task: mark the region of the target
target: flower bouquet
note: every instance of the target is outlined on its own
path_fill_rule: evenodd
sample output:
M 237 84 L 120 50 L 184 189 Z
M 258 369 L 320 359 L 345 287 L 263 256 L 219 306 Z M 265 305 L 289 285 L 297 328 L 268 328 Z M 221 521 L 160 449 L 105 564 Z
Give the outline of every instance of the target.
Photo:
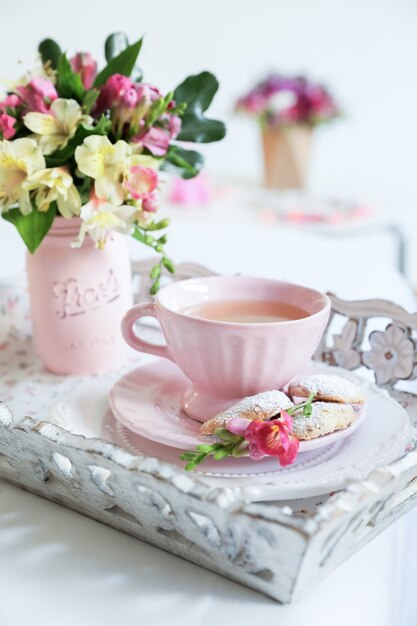
M 313 82 L 304 77 L 291 77 L 273 74 L 259 83 L 237 101 L 235 109 L 259 120 L 262 133 L 266 186 L 272 188 L 301 188 L 305 186 L 309 162 L 313 129 L 318 125 L 340 116 L 340 110 L 332 95 L 324 85 Z
M 123 292 L 131 291 L 130 280 L 121 276 L 128 272 L 127 252 L 118 239 L 118 233 L 128 234 L 161 255 L 151 272 L 153 294 L 158 290 L 161 270 L 174 271 L 174 266 L 165 253 L 166 234 L 155 234 L 168 226 L 169 219 L 156 219 L 161 172 L 167 170 L 187 179 L 195 176 L 203 167 L 203 158 L 198 152 L 184 148 L 180 142 L 213 142 L 224 138 L 226 128 L 222 122 L 206 118 L 205 114 L 219 86 L 216 78 L 207 71 L 189 77 L 174 90 L 164 94 L 151 83 L 145 82 L 136 64 L 143 40 L 130 44 L 122 32 L 109 35 L 105 43 L 106 66 L 99 71 L 91 53 L 78 53 L 70 59 L 54 40 L 48 39 L 40 44 L 38 66 L 18 81 L 8 83 L 7 93 L 0 103 L 0 205 L 4 219 L 15 225 L 29 250 L 28 269 L 35 343 L 47 367 L 61 373 L 95 372 L 117 362 L 116 347 L 123 341 L 119 335 L 90 334 L 101 325 L 90 315 L 95 311 L 109 310 L 111 303 L 118 302 L 117 321 L 130 306 L 130 297 L 122 297 Z M 80 325 L 71 332 L 62 326 L 53 331 L 56 319 L 85 319 L 91 317 L 88 331 Z M 41 346 L 47 343 L 57 347 L 62 336 L 67 337 L 53 359 L 48 358 Z M 56 365 L 72 359 L 67 356 L 79 351 L 78 366 Z M 106 342 L 114 358 L 104 356 L 104 346 Z M 102 346 L 92 362 L 92 348 Z

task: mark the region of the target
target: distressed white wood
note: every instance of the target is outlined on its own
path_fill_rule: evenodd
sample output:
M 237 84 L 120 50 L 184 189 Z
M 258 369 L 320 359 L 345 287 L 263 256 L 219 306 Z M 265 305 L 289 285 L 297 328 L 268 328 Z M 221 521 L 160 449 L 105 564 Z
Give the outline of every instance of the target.
M 99 439 L 87 439 L 46 421 L 37 422 L 27 417 L 17 424 L 5 403 L 0 403 L 0 478 L 81 513 L 259 591 L 281 602 L 289 602 L 307 589 L 412 507 L 417 502 L 417 450 L 411 449 L 403 458 L 388 466 L 375 469 L 364 482 L 352 482 L 347 489 L 328 497 L 289 502 L 246 503 L 239 489 L 213 488 L 173 465 L 145 456 L 135 456 L 113 444 Z M 349 303 L 333 298 L 334 314 L 343 314 L 350 324 L 341 345 L 334 346 L 326 335 L 316 357 L 337 363 L 339 346 L 352 351 L 352 369 L 361 364 L 362 344 L 370 317 L 383 315 L 402 327 L 412 338 L 416 319 L 391 303 L 380 301 Z M 396 390 L 391 383 L 391 391 L 406 407 L 413 422 L 417 421 L 417 397 Z

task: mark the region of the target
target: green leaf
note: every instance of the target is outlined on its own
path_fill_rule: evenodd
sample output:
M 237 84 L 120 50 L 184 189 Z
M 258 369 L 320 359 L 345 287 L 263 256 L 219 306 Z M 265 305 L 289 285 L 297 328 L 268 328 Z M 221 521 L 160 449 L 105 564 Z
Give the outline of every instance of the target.
M 226 457 L 227 456 L 229 456 L 229 451 L 225 449 L 221 449 L 219 450 L 218 450 L 214 453 L 213 458 L 216 461 L 220 460 Z
M 130 76 L 133 70 L 142 45 L 142 38 L 135 43 L 129 46 L 118 55 L 110 60 L 107 65 L 97 76 L 94 83 L 95 87 L 100 86 L 105 83 L 110 76 L 116 73 L 126 76 Z
M 146 225 L 144 228 L 147 231 L 155 231 L 164 229 L 168 227 L 171 221 L 168 217 L 159 221 Z
M 236 443 L 233 447 L 231 452 L 232 456 L 236 457 L 247 456 L 249 443 L 247 440 L 241 440 L 240 442 Z
M 204 159 L 202 155 L 195 151 L 187 150 L 178 146 L 170 146 L 162 166 L 161 169 L 167 171 L 171 171 L 185 179 L 193 178 L 195 176 L 200 172 L 204 164 Z
M 129 44 L 128 39 L 125 33 L 121 32 L 115 32 L 108 36 L 105 42 L 105 57 L 107 62 L 114 58 L 127 48 Z
M 160 277 L 161 271 L 161 266 L 159 262 L 157 265 L 153 266 L 150 272 L 150 278 L 153 280 L 157 279 Z
M 111 123 L 103 114 L 96 126 L 83 123 L 78 127 L 74 137 L 71 138 L 65 147 L 51 155 L 45 157 L 47 167 L 55 167 L 66 163 L 73 157 L 75 150 L 78 145 L 81 145 L 85 138 L 91 135 L 106 135 L 109 129 Z
M 307 400 L 299 404 L 291 406 L 286 411 L 290 416 L 297 412 L 301 410 L 303 411 L 303 416 L 307 417 L 311 415 L 312 411 L 312 403 L 315 397 L 316 393 L 312 393 L 308 396 Z
M 59 59 L 62 53 L 60 47 L 54 40 L 50 39 L 45 39 L 39 44 L 38 48 L 43 64 L 49 62 L 52 68 L 55 69 L 57 68 Z
M 218 89 L 219 84 L 215 76 L 208 71 L 204 71 L 199 74 L 187 77 L 174 91 L 174 98 L 177 104 L 183 102 L 187 103 L 187 108 L 199 105 L 198 106 L 202 111 L 206 111 L 210 105 Z
M 189 461 L 194 459 L 196 455 L 194 452 L 184 452 L 184 453 L 180 455 L 179 459 L 181 460 L 185 460 Z
M 175 272 L 175 266 L 173 262 L 168 258 L 164 256 L 162 259 L 162 263 L 169 273 L 174 274 Z
M 93 89 L 86 91 L 83 100 L 82 105 L 85 112 L 85 113 L 89 114 L 91 111 L 100 93 L 98 89 Z
M 240 442 L 243 438 L 238 435 L 236 435 L 232 433 L 225 428 L 219 428 L 215 430 L 214 435 L 226 442 Z
M 182 127 L 177 139 L 181 141 L 188 141 L 202 143 L 214 142 L 223 139 L 226 133 L 226 129 L 223 122 L 206 118 L 204 113 L 210 105 L 217 90 L 219 85 L 217 80 L 214 75 L 206 71 L 196 75 L 190 76 L 174 90 L 174 98 L 177 103 L 186 103 L 187 107 L 182 116 Z
M 201 444 L 196 446 L 196 450 L 199 452 L 204 452 L 202 453 L 210 454 L 212 451 L 213 450 L 212 445 L 205 444 Z
M 60 97 L 65 98 L 73 98 L 79 102 L 82 103 L 84 97 L 85 91 L 81 78 L 81 76 L 73 71 L 69 61 L 64 52 L 59 58 L 57 69 L 57 91 Z
M 190 116 L 186 112 L 182 118 L 183 123 L 181 132 L 178 136 L 176 140 L 183 141 L 201 143 L 209 143 L 222 140 L 226 134 L 226 128 L 224 123 L 220 121 L 208 119 L 201 115 Z
M 158 278 L 152 285 L 150 289 L 150 294 L 152 295 L 156 295 L 160 287 L 160 282 Z
M 55 203 L 51 203 L 50 208 L 45 212 L 39 212 L 35 207 L 29 215 L 22 215 L 19 209 L 13 209 L 3 214 L 3 218 L 14 225 L 18 231 L 30 252 L 34 253 L 51 227 L 56 215 L 56 207 Z

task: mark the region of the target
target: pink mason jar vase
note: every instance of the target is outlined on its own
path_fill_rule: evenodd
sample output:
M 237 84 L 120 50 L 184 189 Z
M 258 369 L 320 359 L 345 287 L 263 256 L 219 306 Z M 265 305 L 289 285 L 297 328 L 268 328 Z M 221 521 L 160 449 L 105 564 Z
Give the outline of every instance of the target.
M 96 248 L 93 241 L 87 236 L 81 248 L 72 248 L 71 243 L 77 236 L 81 222 L 79 218 L 65 219 L 57 216 L 52 227 L 36 252 L 27 256 L 27 264 L 34 342 L 35 348 L 45 367 L 50 371 L 57 374 L 87 375 L 103 373 L 122 364 L 126 359 L 128 349 L 121 334 L 120 325 L 122 317 L 132 305 L 131 269 L 127 242 L 124 235 L 114 234 L 102 250 Z

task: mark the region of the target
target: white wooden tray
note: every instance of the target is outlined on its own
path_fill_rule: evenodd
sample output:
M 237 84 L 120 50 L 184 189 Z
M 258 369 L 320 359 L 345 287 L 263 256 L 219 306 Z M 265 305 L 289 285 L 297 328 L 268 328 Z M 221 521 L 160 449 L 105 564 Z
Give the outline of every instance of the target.
M 413 442 L 402 457 L 389 465 L 373 470 L 365 480 L 352 482 L 342 491 L 320 497 L 295 500 L 248 503 L 244 490 L 211 486 L 174 465 L 148 456 L 133 454 L 112 442 L 111 427 L 105 437 L 95 438 L 95 426 L 86 410 L 82 437 L 78 418 L 70 412 L 64 396 L 72 397 L 86 380 L 74 377 L 60 378 L 43 373 L 32 349 L 24 288 L 13 283 L 0 285 L 0 314 L 2 318 L 0 342 L 0 461 L 0 478 L 61 504 L 248 586 L 282 602 L 290 602 L 413 506 L 417 496 L 417 451 Z M 402 308 L 385 301 L 343 302 L 332 295 L 333 317 L 315 358 L 329 364 L 354 369 L 373 366 L 378 381 L 407 408 L 412 423 L 417 422 L 417 396 L 399 389 L 402 379 L 415 379 L 417 356 L 413 335 L 417 329 L 417 315 L 409 315 Z M 206 272 L 191 265 L 180 269 L 180 276 Z M 369 328 L 381 327 L 380 335 L 372 335 L 369 343 Z M 108 380 L 117 379 L 121 371 L 111 373 Z M 392 328 L 382 335 L 389 322 Z M 93 384 L 100 385 L 102 381 L 96 378 Z

